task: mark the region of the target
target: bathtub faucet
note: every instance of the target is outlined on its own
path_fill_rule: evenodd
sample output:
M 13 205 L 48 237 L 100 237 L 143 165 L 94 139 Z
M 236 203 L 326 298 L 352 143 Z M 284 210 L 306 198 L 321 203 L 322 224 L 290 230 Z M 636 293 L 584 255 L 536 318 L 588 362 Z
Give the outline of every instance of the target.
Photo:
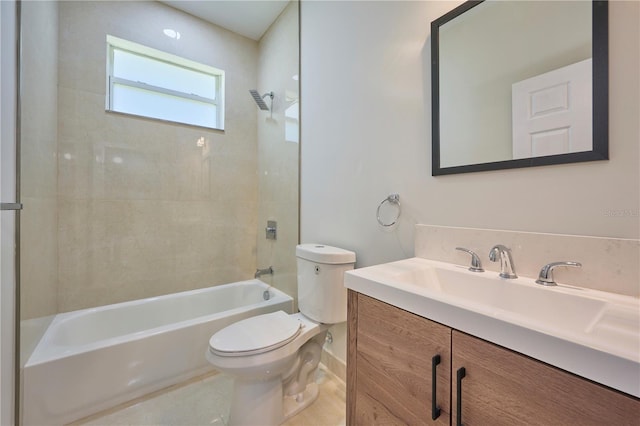
M 254 278 L 258 278 L 263 275 L 268 274 L 273 275 L 274 271 L 271 265 L 267 268 L 261 269 L 257 269 L 254 275 Z
M 256 279 L 263 275 L 268 274 L 273 275 L 274 271 L 271 265 L 267 268 L 261 269 L 258 268 L 255 273 L 254 276 Z M 269 300 L 271 296 L 269 290 L 271 287 L 270 285 L 265 291 L 264 289 L 263 296 L 264 300 Z

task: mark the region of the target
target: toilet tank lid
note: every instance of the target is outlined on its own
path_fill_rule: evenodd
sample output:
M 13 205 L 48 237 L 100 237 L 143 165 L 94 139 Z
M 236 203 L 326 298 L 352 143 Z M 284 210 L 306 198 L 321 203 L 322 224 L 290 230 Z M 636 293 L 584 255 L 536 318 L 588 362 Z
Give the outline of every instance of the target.
M 339 248 L 321 244 L 301 244 L 296 247 L 296 256 L 299 258 L 325 264 L 346 264 L 355 263 L 356 259 L 356 256 L 354 252 Z

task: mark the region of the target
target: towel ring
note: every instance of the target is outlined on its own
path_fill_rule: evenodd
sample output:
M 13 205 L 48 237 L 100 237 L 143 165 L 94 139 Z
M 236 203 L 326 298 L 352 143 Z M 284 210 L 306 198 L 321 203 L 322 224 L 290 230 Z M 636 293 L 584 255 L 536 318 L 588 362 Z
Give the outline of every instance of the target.
M 381 226 L 388 227 L 392 226 L 396 224 L 401 212 L 401 207 L 399 199 L 399 194 L 391 194 L 386 198 L 378 205 L 377 212 L 377 221 Z M 396 204 L 398 208 L 398 212 L 394 220 L 390 223 L 385 223 L 381 220 L 380 215 L 380 209 L 385 203 Z

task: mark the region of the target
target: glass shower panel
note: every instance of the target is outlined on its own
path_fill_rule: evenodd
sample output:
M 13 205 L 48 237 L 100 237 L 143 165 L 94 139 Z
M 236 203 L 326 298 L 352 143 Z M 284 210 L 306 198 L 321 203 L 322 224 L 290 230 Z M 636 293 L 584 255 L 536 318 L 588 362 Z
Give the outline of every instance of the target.
M 298 144 L 285 141 L 286 92 L 298 92 L 298 41 L 298 3 L 292 1 L 259 41 L 242 36 L 159 2 L 112 2 L 62 1 L 58 2 L 22 2 L 21 31 L 21 188 L 24 207 L 20 223 L 21 265 L 21 366 L 25 363 L 56 314 L 81 309 L 249 279 L 258 267 L 274 266 L 276 273 L 265 280 L 295 297 L 295 246 L 298 240 Z M 113 113 L 106 110 L 107 33 L 225 71 L 225 131 Z M 275 92 L 273 111 L 259 111 L 247 91 L 255 87 Z M 264 228 L 268 219 L 278 220 L 278 240 L 265 240 Z M 181 39 L 165 37 L 162 28 L 180 28 Z

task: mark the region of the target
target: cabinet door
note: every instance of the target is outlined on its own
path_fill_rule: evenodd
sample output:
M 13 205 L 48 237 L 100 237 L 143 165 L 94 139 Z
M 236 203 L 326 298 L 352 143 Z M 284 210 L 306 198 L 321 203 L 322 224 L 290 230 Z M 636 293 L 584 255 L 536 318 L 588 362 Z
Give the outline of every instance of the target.
M 348 381 L 348 424 L 353 425 L 415 425 L 438 424 L 448 425 L 450 420 L 450 343 L 451 329 L 361 294 L 350 296 L 349 352 Z M 436 375 L 436 390 L 435 401 L 440 414 L 433 420 L 433 408 L 432 375 L 434 370 Z
M 457 414 L 459 389 L 461 390 L 461 423 L 467 426 L 478 425 L 617 425 L 638 425 L 640 421 L 640 401 L 556 368 L 479 339 L 454 330 L 452 336 L 452 375 L 453 379 L 452 406 L 452 425 L 461 424 Z M 458 388 L 457 372 L 464 367 L 465 375 Z

